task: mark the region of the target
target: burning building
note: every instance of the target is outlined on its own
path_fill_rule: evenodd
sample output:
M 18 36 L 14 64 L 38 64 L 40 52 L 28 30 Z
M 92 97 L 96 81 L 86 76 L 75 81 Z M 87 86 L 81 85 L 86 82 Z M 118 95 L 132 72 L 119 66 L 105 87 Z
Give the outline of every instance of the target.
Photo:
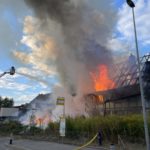
M 21 42 L 31 49 L 28 53 L 16 50 L 13 55 L 22 62 L 31 66 L 34 65 L 33 69 L 38 68 L 42 74 L 44 73 L 43 77 L 48 77 L 51 79 L 52 75 L 57 79 L 63 88 L 67 90 L 69 96 L 63 95 L 70 103 L 68 107 L 73 113 L 79 115 L 75 112 L 82 112 L 78 114 L 84 114 L 84 110 L 86 110 L 87 114 L 96 113 L 106 114 L 123 113 L 128 113 L 130 108 L 129 105 L 133 105 L 136 111 L 141 111 L 140 92 L 138 82 L 138 74 L 135 56 L 131 55 L 128 61 L 122 64 L 113 65 L 113 59 L 112 52 L 108 39 L 111 39 L 113 34 L 113 30 L 116 24 L 117 14 L 112 5 L 112 0 L 103 1 L 99 1 L 100 4 L 98 10 L 94 7 L 90 7 L 91 5 L 88 1 L 70 0 L 25 0 L 26 3 L 33 12 L 35 16 L 27 16 L 24 21 L 24 35 Z M 150 59 L 147 55 L 140 59 L 143 64 Z M 83 95 L 86 95 L 85 106 L 84 105 Z M 96 92 L 92 92 L 91 94 L 86 94 L 93 90 L 93 86 Z M 33 111 L 29 111 L 29 115 L 30 117 Z M 103 6 L 107 7 L 107 9 L 103 10 Z M 41 117 L 37 121 L 41 123 Z M 31 75 L 27 77 L 33 78 Z M 45 110 L 46 109 L 42 109 L 41 112 Z M 36 79 L 41 82 L 42 80 Z M 63 96 L 61 94 L 57 96 Z
M 20 122 L 26 125 L 35 126 L 43 128 L 47 127 L 48 123 L 55 121 L 58 121 L 60 118 L 64 113 L 64 105 L 57 105 L 57 100 L 60 96 L 65 98 L 65 115 L 74 117 L 83 114 L 84 109 L 80 102 L 79 104 L 78 101 L 74 100 L 75 95 L 72 95 L 68 94 L 68 92 L 65 88 L 59 87 L 56 86 L 53 90 L 53 93 L 41 94 L 40 94 L 33 99 L 30 103 L 19 107 L 20 108 L 19 119 Z M 78 93 L 78 96 L 75 97 L 80 100 L 81 98 Z
M 43 127 L 47 126 L 47 124 L 51 121 L 52 111 L 53 110 L 55 106 L 54 107 L 54 103 L 51 99 L 51 94 L 40 94 L 32 100 L 24 109 L 24 110 L 21 111 L 19 118 L 20 122 L 22 122 L 24 124 L 34 126 L 34 125 L 39 127 Z
M 90 115 L 88 116 L 97 115 L 106 115 L 117 114 L 122 115 L 134 113 L 142 113 L 142 107 L 140 94 L 139 79 L 138 68 L 135 56 L 134 55 L 130 55 L 127 61 L 114 65 L 109 66 L 105 65 L 99 65 L 97 71 L 89 73 L 93 82 L 94 87 L 96 92 L 89 93 L 83 98 L 78 91 L 77 95 L 73 95 L 68 93 L 67 89 L 58 87 L 54 89 L 52 94 L 40 94 L 33 100 L 27 105 L 25 113 L 20 115 L 20 121 L 25 124 L 35 125 L 40 127 L 45 126 L 51 121 L 58 120 L 62 113 L 60 108 L 56 107 L 56 99 L 60 96 L 64 97 L 66 102 L 65 104 L 66 110 L 66 115 L 72 116 L 72 117 L 80 115 Z M 149 80 L 150 64 L 150 55 L 146 55 L 140 58 L 141 68 L 142 75 L 144 83 L 144 89 L 150 86 L 145 86 L 146 85 L 145 81 Z M 146 100 L 146 108 L 148 112 L 150 108 L 150 103 L 145 96 Z M 85 105 L 81 107 L 81 102 L 83 105 L 83 100 L 85 103 Z M 145 89 L 149 91 L 149 87 Z M 55 120 L 54 117 L 58 117 Z
M 108 78 L 109 74 L 108 75 L 108 70 L 103 65 L 100 69 L 99 75 L 92 75 L 95 84 L 95 88 L 96 92 L 91 93 L 86 96 L 86 110 L 88 114 L 92 115 L 99 114 L 104 115 L 117 114 L 121 115 L 133 113 L 141 113 L 142 111 L 142 106 L 140 94 L 139 80 L 138 67 L 137 65 L 135 56 L 131 55 L 130 55 L 129 59 L 126 62 L 115 65 L 112 65 L 110 72 L 112 74 L 112 78 Z M 146 72 L 150 70 L 150 62 L 149 64 L 150 59 L 150 55 L 146 55 L 140 58 L 142 77 L 143 75 L 143 82 L 144 80 L 145 81 L 146 76 L 150 76 L 149 73 Z M 146 108 L 148 112 L 150 108 L 150 102 L 149 102 L 146 97 Z M 146 89 L 143 90 L 147 90 L 150 88 L 146 85 Z M 144 82 L 144 86 L 149 83 Z

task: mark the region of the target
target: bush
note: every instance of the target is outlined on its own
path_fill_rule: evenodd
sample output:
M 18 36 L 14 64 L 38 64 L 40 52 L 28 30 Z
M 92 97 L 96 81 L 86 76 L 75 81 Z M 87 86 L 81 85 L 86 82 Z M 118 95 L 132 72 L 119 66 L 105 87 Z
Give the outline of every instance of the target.
M 125 138 L 129 140 L 134 141 L 145 138 L 144 137 L 144 130 L 143 119 L 142 115 L 132 115 L 128 116 L 105 116 L 107 117 L 99 116 L 87 118 L 79 117 L 73 118 L 69 118 L 71 117 L 66 118 L 66 131 L 67 137 L 76 137 L 74 138 L 82 137 L 80 136 L 84 133 L 88 133 L 89 135 L 89 137 L 91 137 L 100 130 L 102 131 L 104 141 L 105 140 L 112 140 L 117 139 L 117 136 L 120 135 Z M 150 125 L 150 120 L 149 123 Z
M 50 122 L 45 130 L 45 134 L 48 135 L 58 135 L 59 127 L 59 123 L 57 122 Z
M 13 134 L 19 134 L 23 129 L 23 125 L 20 123 L 16 121 L 8 121 L 10 122 L 1 123 L 0 126 L 0 133 L 2 134 L 6 133 L 5 134 L 15 133 Z
M 33 126 L 31 126 L 28 131 L 29 134 L 34 135 L 40 135 L 44 133 L 43 129 Z
M 83 117 L 77 117 L 73 118 L 69 117 L 66 118 L 66 137 L 71 139 L 75 139 L 79 140 L 79 138 L 90 139 L 100 130 L 102 131 L 103 139 L 103 140 L 107 140 L 111 141 L 112 140 L 117 139 L 118 134 L 122 137 L 130 141 L 135 142 L 139 140 L 144 139 L 144 126 L 143 119 L 142 115 L 132 115 L 128 116 L 105 116 L 107 117 L 99 116 L 91 117 L 87 118 Z M 51 122 L 45 130 L 36 127 L 32 127 L 28 129 L 27 133 L 30 135 L 39 135 L 43 134 L 48 135 L 52 135 L 58 137 L 59 135 L 59 122 Z M 23 126 L 23 125 L 16 121 L 11 121 L 9 122 L 0 124 L 0 134 L 6 133 L 7 134 L 12 132 L 15 134 L 19 134 L 20 132 L 24 132 L 27 130 L 27 126 Z M 148 124 L 150 130 L 150 118 L 148 118 Z

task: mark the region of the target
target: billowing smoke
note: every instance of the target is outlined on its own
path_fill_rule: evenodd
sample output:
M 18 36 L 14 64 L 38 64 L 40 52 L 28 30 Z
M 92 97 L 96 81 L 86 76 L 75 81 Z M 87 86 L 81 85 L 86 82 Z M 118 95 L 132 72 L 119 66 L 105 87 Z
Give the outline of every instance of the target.
M 68 89 L 71 94 L 76 93 L 80 90 L 82 90 L 82 92 L 86 92 L 91 89 L 91 82 L 89 72 L 95 70 L 99 64 L 110 64 L 112 61 L 111 52 L 106 48 L 107 38 L 111 36 L 113 27 L 115 22 L 115 12 L 114 12 L 111 4 L 111 0 L 101 1 L 100 2 L 93 0 L 100 5 L 97 9 L 89 6 L 89 1 L 87 0 L 80 1 L 74 0 L 25 0 L 25 1 L 29 7 L 33 8 L 36 16 L 39 20 L 38 29 L 44 34 L 54 39 L 55 45 L 53 49 L 54 56 L 53 63 L 56 67 L 59 74 L 60 79 L 64 86 L 68 88 Z M 107 7 L 106 12 L 104 11 L 103 7 Z M 41 44 L 40 40 L 38 44 Z M 57 34 L 53 32 L 57 32 Z

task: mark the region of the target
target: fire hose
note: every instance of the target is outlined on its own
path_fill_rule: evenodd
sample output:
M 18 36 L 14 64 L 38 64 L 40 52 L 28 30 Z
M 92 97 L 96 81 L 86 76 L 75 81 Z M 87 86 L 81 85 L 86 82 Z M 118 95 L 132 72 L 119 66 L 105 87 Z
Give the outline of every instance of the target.
M 79 147 L 74 150 L 80 150 L 85 147 L 91 144 L 96 138 L 98 134 L 97 132 L 96 135 L 89 141 L 85 144 L 80 147 Z

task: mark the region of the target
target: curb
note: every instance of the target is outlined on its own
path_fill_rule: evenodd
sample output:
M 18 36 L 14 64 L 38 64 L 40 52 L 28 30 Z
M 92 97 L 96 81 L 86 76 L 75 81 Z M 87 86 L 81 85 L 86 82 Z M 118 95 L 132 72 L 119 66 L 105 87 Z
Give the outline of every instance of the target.
M 5 146 L 12 149 L 13 150 L 32 150 L 24 147 L 22 147 L 15 145 L 5 144 Z
M 104 147 L 93 146 L 89 146 L 86 148 L 91 148 L 101 150 L 108 150 L 108 148 Z

